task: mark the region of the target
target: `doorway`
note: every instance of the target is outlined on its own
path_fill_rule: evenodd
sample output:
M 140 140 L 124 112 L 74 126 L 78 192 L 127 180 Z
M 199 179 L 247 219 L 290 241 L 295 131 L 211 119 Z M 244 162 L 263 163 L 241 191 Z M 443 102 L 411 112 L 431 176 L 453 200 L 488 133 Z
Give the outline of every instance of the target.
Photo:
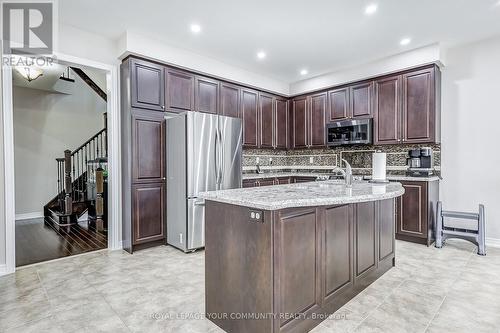
M 24 77 L 14 68 L 2 68 L 3 95 L 11 101 L 4 101 L 4 131 L 8 140 L 4 140 L 6 176 L 5 193 L 16 194 L 14 200 L 5 198 L 6 210 L 6 273 L 14 272 L 14 267 L 104 248 L 121 249 L 120 201 L 119 188 L 120 171 L 119 148 L 118 78 L 117 67 L 65 55 L 57 54 L 57 65 L 65 68 L 56 79 L 53 91 L 36 91 L 30 87 L 20 87 L 14 82 Z M 83 84 L 96 98 L 103 98 L 92 85 L 100 86 L 106 100 L 100 102 L 103 111 L 99 119 L 100 129 L 84 138 L 84 132 L 76 133 L 84 127 L 94 130 L 86 120 L 90 119 L 78 111 L 73 121 L 58 121 L 56 117 L 43 116 L 43 111 L 53 111 L 54 106 L 61 104 L 56 95 L 66 101 L 72 98 L 71 89 L 64 90 L 76 82 L 79 86 L 75 92 L 80 95 Z M 29 107 L 28 98 L 32 101 L 31 115 L 16 115 L 19 104 Z M 52 158 L 53 166 L 47 170 L 47 165 L 35 164 L 36 158 Z M 58 151 L 55 158 L 45 151 L 48 146 Z M 39 134 L 46 134 L 50 138 L 41 138 L 39 142 L 33 140 Z M 55 140 L 65 143 L 64 149 L 56 148 Z M 29 170 L 36 170 L 37 182 Z M 7 177 L 9 172 L 15 175 L 15 181 Z M 77 71 L 82 71 L 90 81 L 83 78 Z M 39 83 L 44 90 L 51 85 Z M 43 153 L 36 156 L 34 150 L 39 150 Z M 89 108 L 92 103 L 86 103 L 84 107 Z M 31 148 L 31 158 L 26 152 Z M 41 104 L 36 104 L 37 96 Z M 56 139 L 55 133 L 61 134 Z M 35 127 L 40 133 L 36 134 Z M 43 130 L 52 127 L 52 130 Z

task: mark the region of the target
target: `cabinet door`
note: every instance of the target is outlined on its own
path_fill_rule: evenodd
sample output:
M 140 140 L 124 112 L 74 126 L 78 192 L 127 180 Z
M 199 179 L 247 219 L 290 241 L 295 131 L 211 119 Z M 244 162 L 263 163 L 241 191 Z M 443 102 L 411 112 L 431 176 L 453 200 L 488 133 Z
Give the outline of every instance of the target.
M 137 184 L 132 186 L 133 224 L 133 245 L 164 239 L 165 237 L 165 183 L 152 183 L 150 184 Z
M 392 256 L 394 254 L 395 246 L 394 242 L 395 230 L 395 199 L 390 199 L 384 200 L 378 202 L 379 207 L 378 211 L 379 229 L 379 261 L 381 261 Z
M 308 106 L 307 97 L 299 97 L 292 101 L 293 140 L 293 148 L 307 148 L 309 143 L 308 134 L 308 130 L 309 126 L 307 104 Z
M 375 202 L 367 202 L 365 203 L 359 203 L 355 205 L 355 235 L 356 239 L 355 244 L 355 256 L 356 260 L 355 267 L 355 277 L 358 278 L 376 269 L 377 265 L 376 255 L 377 251 L 377 234 L 375 208 Z
M 327 96 L 326 92 L 320 94 L 312 95 L 310 98 L 310 111 L 309 132 L 310 130 L 309 139 L 309 147 L 326 147 L 326 118 Z
M 274 181 L 276 180 L 273 178 L 266 178 L 264 179 L 259 179 L 259 186 L 268 186 L 275 185 Z
M 219 114 L 226 116 L 238 118 L 241 117 L 240 110 L 241 110 L 240 106 L 240 102 L 241 92 L 240 88 L 237 86 L 222 82 L 220 85 L 220 105 Z
M 131 59 L 131 103 L 132 107 L 148 109 L 152 110 L 163 111 L 165 107 L 165 87 L 164 68 L 163 66 L 136 59 Z
M 165 121 L 162 113 L 153 113 L 142 110 L 133 110 L 132 119 L 132 183 L 159 182 L 163 182 L 165 175 Z
M 273 96 L 265 94 L 259 93 L 259 118 L 260 140 L 260 147 L 265 148 L 274 148 L 274 110 L 274 100 Z
M 202 77 L 196 77 L 195 82 L 195 107 L 196 111 L 208 113 L 217 114 L 218 110 L 219 87 L 219 83 L 218 81 Z
M 405 194 L 397 199 L 397 210 L 398 214 L 397 219 L 397 234 L 423 238 L 427 238 L 428 231 L 427 230 L 427 182 L 401 182 L 405 190 Z
M 247 179 L 242 181 L 242 187 L 245 188 L 256 187 L 257 185 L 257 181 L 254 179 Z
M 316 177 L 312 177 L 302 176 L 304 177 L 296 176 L 298 177 L 293 177 L 293 181 L 294 183 L 298 183 L 311 182 L 316 180 Z
M 286 99 L 280 98 L 276 98 L 275 111 L 275 148 L 288 149 L 288 138 L 289 140 L 288 125 L 289 121 L 288 102 Z
M 323 284 L 323 299 L 327 302 L 341 292 L 348 288 L 352 287 L 354 279 L 353 268 L 354 261 L 353 254 L 353 245 L 354 241 L 353 228 L 349 204 L 325 209 L 325 232 L 323 250 L 324 255 L 323 260 Z
M 258 93 L 254 91 L 244 89 L 242 92 L 242 113 L 243 131 L 243 143 L 244 147 L 253 148 L 257 148 L 258 146 Z
M 166 74 L 167 78 L 167 82 L 166 86 L 167 90 L 166 99 L 167 99 L 166 108 L 170 111 L 177 112 L 194 110 L 194 76 L 188 73 L 167 69 Z
M 401 76 L 393 76 L 375 81 L 375 108 L 374 113 L 375 117 L 374 122 L 374 144 L 390 144 L 399 143 L 401 140 L 401 125 L 401 102 L 400 98 L 401 94 Z
M 281 177 L 276 179 L 276 182 L 278 185 L 283 184 L 290 184 L 290 178 L 288 177 Z
M 321 302 L 321 270 L 320 225 L 320 220 L 316 214 L 316 209 L 291 209 L 280 212 L 274 224 L 274 254 L 280 260 L 276 262 L 274 267 L 275 281 L 275 293 L 279 296 L 275 303 L 277 312 L 283 314 L 304 314 L 318 309 Z M 278 320 L 281 328 L 294 319 L 289 316 L 284 316 Z
M 402 75 L 403 91 L 403 141 L 410 143 L 434 142 L 435 138 L 435 91 L 434 68 L 430 68 L 405 74 Z
M 350 113 L 353 118 L 367 118 L 372 117 L 373 113 L 372 111 L 373 99 L 373 82 L 364 82 L 366 83 L 357 84 L 350 87 Z
M 329 121 L 335 121 L 348 118 L 349 116 L 349 88 L 347 87 L 333 90 L 328 92 L 329 100 Z

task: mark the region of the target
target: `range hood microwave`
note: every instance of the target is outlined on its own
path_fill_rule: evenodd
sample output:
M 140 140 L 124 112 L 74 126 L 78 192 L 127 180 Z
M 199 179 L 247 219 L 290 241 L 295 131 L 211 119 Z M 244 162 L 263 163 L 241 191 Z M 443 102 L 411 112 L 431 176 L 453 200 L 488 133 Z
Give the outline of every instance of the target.
M 356 120 L 347 120 L 332 122 L 327 125 L 327 145 L 330 146 L 355 145 L 360 144 L 372 144 L 372 119 L 358 119 Z

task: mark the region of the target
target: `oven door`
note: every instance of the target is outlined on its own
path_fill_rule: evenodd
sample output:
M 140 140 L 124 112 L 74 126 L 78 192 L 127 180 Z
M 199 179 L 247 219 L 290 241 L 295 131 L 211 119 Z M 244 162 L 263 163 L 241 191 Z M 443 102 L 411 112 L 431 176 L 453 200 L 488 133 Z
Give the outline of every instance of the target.
M 328 146 L 354 145 L 355 144 L 372 144 L 372 119 L 361 119 L 359 120 L 347 120 L 329 123 L 327 126 L 327 142 Z

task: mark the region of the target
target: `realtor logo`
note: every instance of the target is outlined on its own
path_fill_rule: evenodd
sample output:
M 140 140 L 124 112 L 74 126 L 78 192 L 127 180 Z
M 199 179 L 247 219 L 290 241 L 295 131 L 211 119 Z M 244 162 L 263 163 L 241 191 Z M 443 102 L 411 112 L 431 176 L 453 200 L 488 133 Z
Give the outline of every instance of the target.
M 53 12 L 53 2 L 2 2 L 2 6 L 3 50 L 4 54 L 31 55 L 45 55 L 52 54 L 53 48 L 54 17 Z

